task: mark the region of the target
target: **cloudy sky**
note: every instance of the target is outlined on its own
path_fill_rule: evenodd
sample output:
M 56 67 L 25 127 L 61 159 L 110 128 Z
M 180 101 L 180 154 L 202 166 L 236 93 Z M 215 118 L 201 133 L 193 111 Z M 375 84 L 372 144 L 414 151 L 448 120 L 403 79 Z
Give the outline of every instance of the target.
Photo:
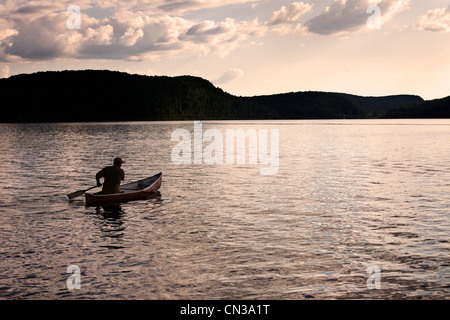
M 108 69 L 148 75 L 193 75 L 203 77 L 229 93 L 246 96 L 308 90 L 341 92 L 373 96 L 396 94 L 417 94 L 428 100 L 450 95 L 450 0 L 306 0 L 302 1 L 276 0 L 175 0 L 121 1 L 117 0 L 23 1 L 0 0 L 0 78 L 16 74 L 50 70 L 81 69 Z

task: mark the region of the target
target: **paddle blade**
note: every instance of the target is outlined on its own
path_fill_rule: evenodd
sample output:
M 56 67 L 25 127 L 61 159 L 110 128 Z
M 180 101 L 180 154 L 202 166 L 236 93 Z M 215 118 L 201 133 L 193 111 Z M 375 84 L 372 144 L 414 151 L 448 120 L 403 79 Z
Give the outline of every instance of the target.
M 67 195 L 69 199 L 70 200 L 71 200 L 82 195 L 87 191 L 85 190 L 80 190 L 75 192 L 74 192 Z

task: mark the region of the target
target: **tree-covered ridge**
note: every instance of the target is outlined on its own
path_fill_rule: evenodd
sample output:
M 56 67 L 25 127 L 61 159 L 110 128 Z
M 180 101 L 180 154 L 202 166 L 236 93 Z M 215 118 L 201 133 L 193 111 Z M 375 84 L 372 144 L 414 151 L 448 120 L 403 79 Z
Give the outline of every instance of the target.
M 425 101 L 420 103 L 414 103 L 401 106 L 388 110 L 382 117 L 389 118 L 450 118 L 450 96 L 441 99 L 437 99 L 429 101 Z
M 387 115 L 397 109 L 395 116 L 417 105 L 426 110 L 429 103 L 417 96 L 404 95 L 385 97 L 362 97 L 338 93 L 316 92 L 301 92 L 250 97 L 237 97 L 225 92 L 208 81 L 198 77 L 186 76 L 173 77 L 133 75 L 116 71 L 85 70 L 79 71 L 42 72 L 31 74 L 23 74 L 0 80 L 0 93 L 4 101 L 9 101 L 8 108 L 4 108 L 0 122 L 64 122 L 87 121 L 139 121 L 162 120 L 222 120 L 245 119 L 304 119 L 363 118 Z M 449 110 L 444 107 L 433 107 L 439 112 Z M 416 103 L 408 108 L 402 106 Z M 448 100 L 443 99 L 447 106 Z M 438 105 L 442 102 L 436 101 Z

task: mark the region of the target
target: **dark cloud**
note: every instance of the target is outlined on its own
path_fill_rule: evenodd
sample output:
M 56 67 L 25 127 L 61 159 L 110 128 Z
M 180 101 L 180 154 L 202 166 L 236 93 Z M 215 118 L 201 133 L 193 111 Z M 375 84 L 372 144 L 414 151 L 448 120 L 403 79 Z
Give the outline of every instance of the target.
M 372 1 L 366 0 L 335 0 L 333 4 L 325 9 L 322 13 L 306 22 L 305 25 L 311 33 L 325 35 L 338 34 L 336 33 L 357 31 L 366 26 L 368 20 L 371 15 L 367 11 L 369 7 L 373 6 Z M 394 15 L 409 6 L 410 0 L 384 0 L 377 5 L 380 10 L 380 19 L 384 22 L 388 20 Z
M 337 33 L 344 31 L 351 31 L 360 27 L 366 23 L 368 16 L 366 12 L 368 5 L 368 1 L 352 0 L 345 1 L 336 1 L 324 12 L 306 22 L 305 25 L 311 33 L 326 35 Z
M 32 60 L 41 60 L 57 58 L 63 54 L 64 50 L 64 41 L 62 41 L 55 36 L 60 29 L 60 25 L 65 22 L 65 20 L 55 19 L 55 16 L 42 16 L 36 19 L 30 19 L 16 20 L 18 32 L 12 39 L 10 44 L 4 47 L 5 54 Z
M 30 5 L 25 5 L 17 9 L 12 11 L 13 14 L 34 14 L 51 9 L 53 9 L 56 7 L 48 5 L 44 5 L 28 4 Z

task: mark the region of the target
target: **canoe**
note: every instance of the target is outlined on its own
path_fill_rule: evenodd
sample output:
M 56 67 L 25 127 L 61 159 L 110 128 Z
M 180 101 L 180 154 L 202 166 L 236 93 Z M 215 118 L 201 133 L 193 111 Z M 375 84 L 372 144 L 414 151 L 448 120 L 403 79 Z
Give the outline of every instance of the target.
M 155 192 L 160 188 L 162 181 L 162 172 L 155 175 L 141 180 L 140 180 L 121 185 L 121 193 L 108 194 L 96 193 L 85 193 L 86 205 L 96 205 L 112 203 L 118 203 L 136 200 L 139 200 L 147 198 L 150 195 Z

